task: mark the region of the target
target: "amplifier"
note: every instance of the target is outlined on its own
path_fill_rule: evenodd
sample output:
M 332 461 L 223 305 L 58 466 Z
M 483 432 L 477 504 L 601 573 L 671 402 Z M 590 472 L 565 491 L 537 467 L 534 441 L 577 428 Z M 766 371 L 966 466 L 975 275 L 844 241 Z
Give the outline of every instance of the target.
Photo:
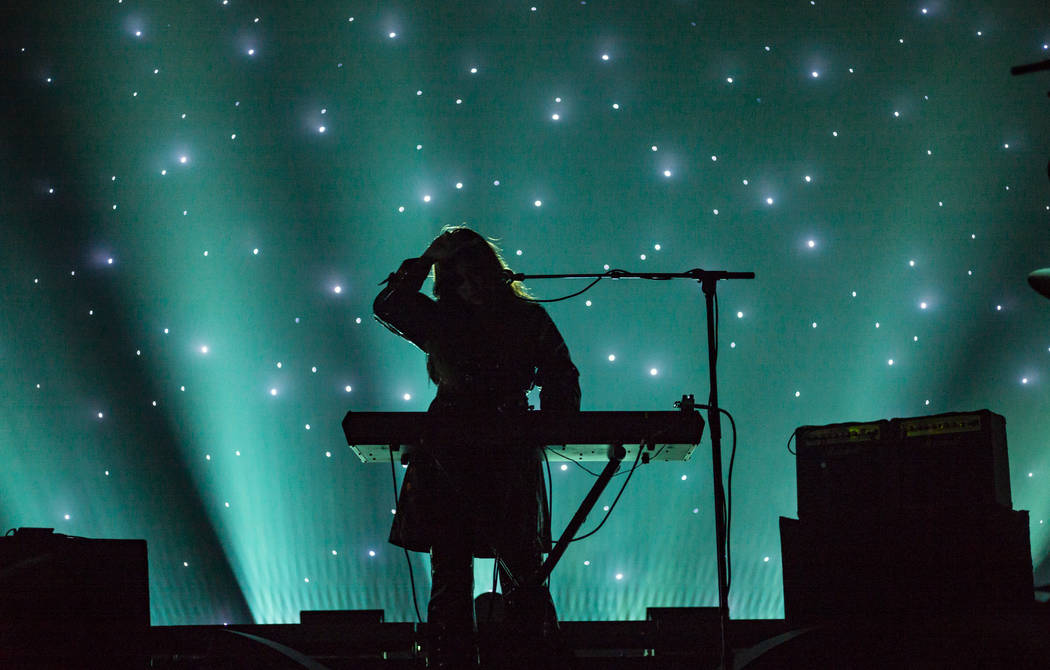
M 822 426 L 802 426 L 796 430 L 796 463 L 798 514 L 800 520 L 839 521 L 858 519 L 891 521 L 915 508 L 938 507 L 962 508 L 992 505 L 1007 509 L 1012 508 L 1004 417 L 986 410 L 862 423 L 845 423 Z
M 892 513 L 887 507 L 888 500 L 899 500 L 899 461 L 894 457 L 890 421 L 883 420 L 866 423 L 842 423 L 823 426 L 802 426 L 796 430 L 796 465 L 798 518 L 826 521 L 844 520 L 858 516 L 879 517 Z
M 901 463 L 901 502 L 904 507 L 988 505 L 992 503 L 1010 510 L 1012 506 L 1004 417 L 986 410 L 946 414 L 895 420 Z

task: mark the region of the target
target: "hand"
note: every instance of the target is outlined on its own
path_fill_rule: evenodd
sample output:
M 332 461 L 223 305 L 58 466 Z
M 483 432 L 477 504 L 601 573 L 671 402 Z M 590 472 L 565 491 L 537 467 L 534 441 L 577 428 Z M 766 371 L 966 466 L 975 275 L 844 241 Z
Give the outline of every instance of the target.
M 431 262 L 439 262 L 447 260 L 452 254 L 453 248 L 447 235 L 442 234 L 433 240 L 433 241 L 424 252 L 422 257 Z

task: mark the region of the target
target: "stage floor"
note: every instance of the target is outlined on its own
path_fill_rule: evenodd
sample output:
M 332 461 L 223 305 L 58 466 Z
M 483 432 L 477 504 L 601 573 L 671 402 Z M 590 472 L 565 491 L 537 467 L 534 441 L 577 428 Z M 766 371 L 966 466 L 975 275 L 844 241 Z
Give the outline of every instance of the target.
M 421 649 L 425 626 L 412 623 L 363 622 L 353 613 L 330 613 L 324 620 L 303 624 L 215 626 L 159 626 L 137 631 L 63 629 L 60 623 L 47 630 L 4 634 L 0 663 L 2 668 L 161 668 L 203 670 L 273 668 L 328 670 L 422 669 L 426 666 Z M 1035 604 L 1030 611 L 909 614 L 798 624 L 783 620 L 731 620 L 728 635 L 736 668 L 768 669 L 861 668 L 1050 668 L 1050 607 Z M 720 627 L 712 609 L 677 610 L 673 616 L 655 621 L 597 622 L 562 622 L 562 638 L 571 661 L 554 667 L 575 670 L 690 670 L 719 667 Z M 482 624 L 477 634 L 483 669 L 504 670 L 513 666 L 497 653 L 516 632 L 502 624 Z M 544 670 L 533 663 L 528 670 Z

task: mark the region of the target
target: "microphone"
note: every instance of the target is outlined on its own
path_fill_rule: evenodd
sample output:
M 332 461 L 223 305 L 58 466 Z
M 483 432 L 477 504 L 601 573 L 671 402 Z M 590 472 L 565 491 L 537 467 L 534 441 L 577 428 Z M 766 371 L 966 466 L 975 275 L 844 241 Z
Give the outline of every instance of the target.
M 1050 70 L 1050 60 L 1044 60 L 1044 61 L 1011 67 L 1011 75 L 1021 75 L 1043 70 Z

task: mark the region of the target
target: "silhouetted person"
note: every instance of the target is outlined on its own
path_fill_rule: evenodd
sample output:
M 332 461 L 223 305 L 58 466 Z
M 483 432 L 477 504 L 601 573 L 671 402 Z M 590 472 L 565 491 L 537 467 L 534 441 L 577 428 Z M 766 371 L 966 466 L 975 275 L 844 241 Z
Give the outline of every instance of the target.
M 391 543 L 411 550 L 431 553 L 432 589 L 428 609 L 428 660 L 431 668 L 470 668 L 474 657 L 473 557 L 497 557 L 507 619 L 516 627 L 515 656 L 537 670 L 548 667 L 543 657 L 550 649 L 558 624 L 547 586 L 512 589 L 513 580 L 524 580 L 534 573 L 551 547 L 550 522 L 540 448 L 508 439 L 486 444 L 471 435 L 471 422 L 479 416 L 494 419 L 528 411 L 527 391 L 539 385 L 541 410 L 579 411 L 580 402 L 579 376 L 563 339 L 544 308 L 526 298 L 520 283 L 508 281 L 506 266 L 494 245 L 468 227 L 445 228 L 420 257 L 405 260 L 375 300 L 374 313 L 380 322 L 427 353 L 427 370 L 438 391 L 427 412 L 431 418 L 457 428 L 457 439 L 425 444 L 406 471 L 390 536 Z M 419 292 L 433 266 L 435 300 Z

